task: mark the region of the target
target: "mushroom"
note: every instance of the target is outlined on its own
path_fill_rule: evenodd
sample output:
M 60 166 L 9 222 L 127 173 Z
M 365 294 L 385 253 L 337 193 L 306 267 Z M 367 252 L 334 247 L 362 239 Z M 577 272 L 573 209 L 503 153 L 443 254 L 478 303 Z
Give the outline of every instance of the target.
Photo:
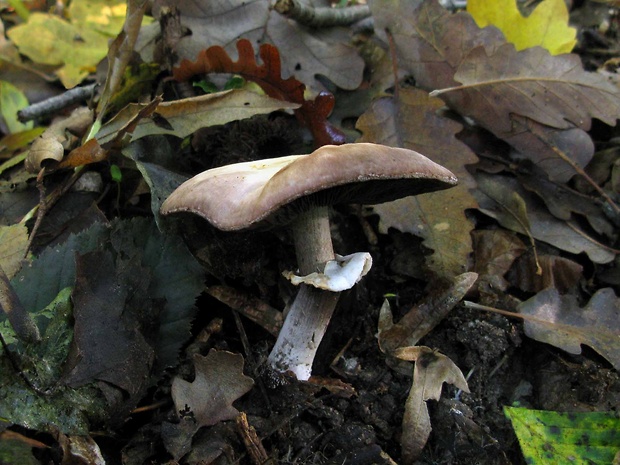
M 368 143 L 355 143 L 336 146 L 324 146 L 307 155 L 295 155 L 223 166 L 200 173 L 177 188 L 162 205 L 161 213 L 190 212 L 200 215 L 220 230 L 233 231 L 266 226 L 289 225 L 293 235 L 299 273 L 305 277 L 290 276 L 293 281 L 301 281 L 300 289 L 289 310 L 268 362 L 277 372 L 292 372 L 300 381 L 309 379 L 314 358 L 337 303 L 340 291 L 351 286 L 363 276 L 370 266 L 370 255 L 358 254 L 337 260 L 333 250 L 329 222 L 328 205 L 349 203 L 375 204 L 455 186 L 457 179 L 451 172 L 415 151 Z M 330 279 L 334 271 L 344 270 L 344 274 Z M 336 289 L 330 287 L 329 281 L 340 283 Z

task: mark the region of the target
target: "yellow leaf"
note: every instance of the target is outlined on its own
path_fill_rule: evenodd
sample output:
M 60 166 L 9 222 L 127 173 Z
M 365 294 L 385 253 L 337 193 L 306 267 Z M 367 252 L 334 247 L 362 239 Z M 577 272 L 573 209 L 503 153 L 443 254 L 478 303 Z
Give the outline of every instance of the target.
M 569 14 L 564 0 L 543 0 L 528 17 L 522 16 L 517 7 L 516 0 L 469 0 L 467 4 L 467 10 L 475 20 L 479 27 L 494 25 L 502 31 L 509 42 L 513 43 L 517 50 L 538 46 L 545 48 L 554 55 L 571 52 L 576 43 L 576 30 L 568 25 Z
M 26 23 L 11 28 L 7 33 L 12 42 L 18 47 L 20 53 L 26 55 L 35 62 L 60 67 L 56 72 L 65 87 L 70 88 L 80 83 L 107 54 L 109 40 L 122 29 L 127 3 L 123 0 L 101 0 L 91 1 L 77 0 L 72 2 L 69 11 L 70 21 L 46 13 L 32 13 Z
M 109 37 L 87 28 L 80 28 L 55 16 L 41 13 L 33 13 L 27 23 L 12 28 L 8 33 L 9 38 L 15 43 L 21 52 L 36 62 L 51 65 L 62 66 L 56 73 L 67 88 L 73 87 L 88 75 L 90 67 L 94 67 L 98 62 L 106 56 Z

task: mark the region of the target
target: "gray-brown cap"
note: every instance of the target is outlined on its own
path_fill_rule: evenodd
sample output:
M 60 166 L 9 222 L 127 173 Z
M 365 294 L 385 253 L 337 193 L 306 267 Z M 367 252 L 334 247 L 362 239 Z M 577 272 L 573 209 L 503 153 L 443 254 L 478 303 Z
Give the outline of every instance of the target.
M 452 187 L 457 183 L 457 178 L 448 170 L 415 151 L 368 143 L 356 143 L 337 146 L 324 146 L 307 155 L 296 155 L 229 165 L 205 171 L 185 182 L 170 195 L 160 209 L 163 214 L 178 212 L 191 212 L 202 216 L 219 229 L 226 230 L 239 230 L 269 223 L 281 224 L 294 217 L 295 212 L 302 211 L 310 206 L 351 203 L 370 204 L 382 203 L 404 197 Z

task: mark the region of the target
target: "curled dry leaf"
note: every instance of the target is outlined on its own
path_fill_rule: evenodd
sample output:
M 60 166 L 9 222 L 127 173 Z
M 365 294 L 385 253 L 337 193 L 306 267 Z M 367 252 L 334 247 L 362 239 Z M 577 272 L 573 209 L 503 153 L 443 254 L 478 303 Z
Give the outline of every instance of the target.
M 93 119 L 93 112 L 85 107 L 80 107 L 72 112 L 70 116 L 55 122 L 46 129 L 40 138 L 36 139 L 33 143 L 29 151 L 25 161 L 25 166 L 28 171 L 35 173 L 40 171 L 45 161 L 59 162 L 63 157 L 65 146 L 67 139 L 67 133 L 79 135 L 83 134 L 92 123 Z
M 420 454 L 429 436 L 432 429 L 426 401 L 430 399 L 439 400 L 441 395 L 442 386 L 444 382 L 452 384 L 466 392 L 470 392 L 467 383 L 460 369 L 447 357 L 427 347 L 421 346 L 419 347 L 405 347 L 396 350 L 394 355 L 403 360 L 416 362 L 414 367 L 412 388 L 406 401 L 402 427 L 401 443 L 402 451 L 401 464 L 406 465 L 413 464 Z
M 177 412 L 185 416 L 189 416 L 195 420 L 197 427 L 213 425 L 221 421 L 234 419 L 240 413 L 231 405 L 234 401 L 249 391 L 254 383 L 251 378 L 243 374 L 243 367 L 244 361 L 242 355 L 211 349 L 206 357 L 199 354 L 194 354 L 195 378 L 193 382 L 188 382 L 178 377 L 174 379 L 172 386 L 172 395 Z
M 620 301 L 611 288 L 604 288 L 597 291 L 584 308 L 580 308 L 575 297 L 571 295 L 561 296 L 555 288 L 549 288 L 539 293 L 519 306 L 519 313 L 530 316 L 525 319 L 524 329 L 527 336 L 532 338 L 555 346 L 573 354 L 581 354 L 581 344 L 588 345 L 611 363 L 616 370 L 620 370 L 620 346 L 617 342 L 620 338 Z

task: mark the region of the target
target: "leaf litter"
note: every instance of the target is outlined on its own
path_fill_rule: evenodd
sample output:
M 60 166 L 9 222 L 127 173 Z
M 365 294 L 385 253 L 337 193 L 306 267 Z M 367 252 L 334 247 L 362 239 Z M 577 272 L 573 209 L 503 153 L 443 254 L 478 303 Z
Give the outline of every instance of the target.
M 605 409 L 618 403 L 618 192 L 616 124 L 620 93 L 610 67 L 589 51 L 588 36 L 578 34 L 580 56 L 571 53 L 579 23 L 569 22 L 563 1 L 545 0 L 529 13 L 471 1 L 467 11 L 453 12 L 434 1 L 369 1 L 374 31 L 363 27 L 307 27 L 272 10 L 268 2 L 156 2 L 150 12 L 162 22 L 144 26 L 145 2 L 129 2 L 124 25 L 118 14 L 78 0 L 71 3 L 71 17 L 35 11 L 27 22 L 7 28 L 6 59 L 41 78 L 56 75 L 66 88 L 81 82 L 108 51 L 109 70 L 93 103 L 76 126 L 71 116 L 35 120 L 37 134 L 48 128 L 28 149 L 26 131 L 19 143 L 1 139 L 0 261 L 9 270 L 13 290 L 43 336 L 38 344 L 21 341 L 1 315 L 0 453 L 5 443 L 2 431 L 51 432 L 53 447 L 75 460 L 116 463 L 234 461 L 292 460 L 302 463 L 510 463 L 521 458 L 502 407 L 516 403 L 537 409 Z M 373 142 L 417 150 L 456 173 L 461 184 L 454 189 L 369 207 L 341 208 L 333 213 L 334 242 L 340 254 L 370 250 L 375 267 L 341 302 L 312 371 L 320 374 L 304 384 L 266 372 L 264 362 L 294 292 L 279 274 L 295 264 L 290 242 L 282 230 L 223 234 L 190 217 L 161 218 L 161 202 L 186 178 L 223 162 L 311 152 L 313 146 L 346 142 Z M 80 32 L 84 44 L 120 33 L 111 45 L 85 53 L 79 39 L 74 56 L 58 57 L 19 32 L 43 19 L 64 35 L 57 48 L 67 47 L 67 30 Z M 99 179 L 100 188 L 87 194 L 75 180 L 85 173 Z M 215 93 L 201 95 L 191 84 L 213 78 Z M 220 74 L 233 75 L 243 89 L 225 90 Z M 93 203 L 80 214 L 70 195 Z M 556 381 L 552 387 L 535 374 L 543 371 Z M 14 123 L 13 110 L 3 104 L 4 119 Z M 105 429 L 113 446 L 93 434 Z M 142 75 L 145 66 L 162 74 Z M 30 60 L 19 58 L 13 41 Z M 285 132 L 275 121 L 290 120 Z M 585 380 L 574 389 L 577 373 Z M 522 446 L 524 456 L 536 454 Z

